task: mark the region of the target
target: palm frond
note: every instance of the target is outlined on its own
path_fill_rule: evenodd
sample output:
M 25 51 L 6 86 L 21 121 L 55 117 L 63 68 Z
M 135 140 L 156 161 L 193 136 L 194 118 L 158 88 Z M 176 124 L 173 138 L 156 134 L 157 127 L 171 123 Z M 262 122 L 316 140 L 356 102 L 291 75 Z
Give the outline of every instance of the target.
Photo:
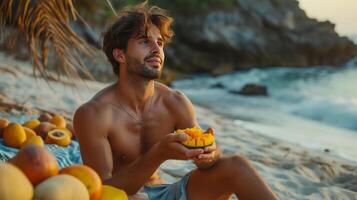
M 0 26 L 4 27 L 9 24 L 15 26 L 20 33 L 24 36 L 31 56 L 33 61 L 34 73 L 39 72 L 41 76 L 47 78 L 49 77 L 48 64 L 49 52 L 53 49 L 56 59 L 61 63 L 60 68 L 66 75 L 72 78 L 79 78 L 79 72 L 84 73 L 88 78 L 93 78 L 89 71 L 82 62 L 81 56 L 86 56 L 89 58 L 94 55 L 94 49 L 91 47 L 73 31 L 69 24 L 71 19 L 76 20 L 78 15 L 72 0 L 2 0 L 0 7 Z

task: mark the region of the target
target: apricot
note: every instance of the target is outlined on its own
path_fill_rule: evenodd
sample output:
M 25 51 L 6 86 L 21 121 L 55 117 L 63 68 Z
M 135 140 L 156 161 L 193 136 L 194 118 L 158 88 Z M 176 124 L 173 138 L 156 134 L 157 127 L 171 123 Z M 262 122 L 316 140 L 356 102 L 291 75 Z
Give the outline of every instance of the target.
M 88 191 L 91 200 L 98 200 L 100 197 L 102 189 L 102 182 L 98 174 L 91 168 L 85 165 L 73 165 L 61 169 L 58 174 L 67 174 L 75 177 L 81 181 L 86 187 Z
M 10 122 L 9 121 L 9 120 L 4 118 L 0 118 L 0 137 L 2 137 L 3 129 L 8 126 Z
M 14 157 L 9 160 L 9 162 L 15 165 L 21 169 L 28 178 L 33 185 L 35 185 L 48 178 L 57 175 L 59 170 L 58 164 L 56 159 L 54 155 L 46 149 L 37 145 L 33 144 L 29 144 L 24 146 Z
M 16 123 L 11 123 L 4 129 L 3 133 L 3 137 L 5 145 L 10 146 L 8 147 L 20 148 L 22 144 L 22 143 L 26 141 L 26 134 L 24 129 L 20 124 Z
M 44 143 L 43 139 L 39 136 L 35 135 L 36 136 L 33 136 L 29 138 L 22 144 L 22 148 L 27 145 L 33 144 L 37 145 L 41 147 L 44 147 Z
M 52 115 L 51 115 L 48 113 L 45 113 L 41 114 L 38 118 L 38 120 L 41 122 L 48 122 L 52 119 Z
M 44 139 L 45 139 L 49 131 L 50 131 L 56 128 L 56 126 L 48 122 L 42 122 L 33 130 L 35 131 L 37 135 L 39 135 Z
M 27 127 L 23 127 L 26 135 L 26 140 L 32 137 L 32 136 L 36 136 L 36 133 L 31 129 Z
M 56 127 L 66 128 L 66 121 L 64 117 L 60 115 L 55 115 L 49 122 L 55 125 L 56 125 Z
M 54 129 L 49 132 L 48 133 L 46 137 L 45 142 L 48 144 L 57 144 L 57 145 L 65 147 L 69 145 L 71 141 L 70 136 L 65 131 L 58 129 Z
M 66 128 L 57 127 L 56 129 L 64 131 L 66 134 L 70 136 L 71 139 L 73 136 L 72 132 Z
M 39 120 L 35 119 L 31 119 L 27 121 L 23 124 L 23 126 L 33 130 L 34 129 L 41 123 Z

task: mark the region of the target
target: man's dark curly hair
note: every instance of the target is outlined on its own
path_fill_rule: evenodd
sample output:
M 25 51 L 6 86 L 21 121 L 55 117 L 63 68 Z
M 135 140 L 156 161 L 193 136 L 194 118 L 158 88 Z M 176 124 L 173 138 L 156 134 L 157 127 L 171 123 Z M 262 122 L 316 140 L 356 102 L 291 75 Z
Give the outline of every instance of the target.
M 125 51 L 127 48 L 128 40 L 132 37 L 137 37 L 142 34 L 147 34 L 147 30 L 151 25 L 155 25 L 159 30 L 164 42 L 166 43 L 170 42 L 174 34 L 172 28 L 173 18 L 168 15 L 166 11 L 156 6 L 149 7 L 146 1 L 137 5 L 125 8 L 118 15 L 118 17 L 115 21 L 107 30 L 104 35 L 103 44 L 103 50 L 111 63 L 113 68 L 113 71 L 118 77 L 120 64 L 114 59 L 113 53 L 113 49 L 117 48 Z

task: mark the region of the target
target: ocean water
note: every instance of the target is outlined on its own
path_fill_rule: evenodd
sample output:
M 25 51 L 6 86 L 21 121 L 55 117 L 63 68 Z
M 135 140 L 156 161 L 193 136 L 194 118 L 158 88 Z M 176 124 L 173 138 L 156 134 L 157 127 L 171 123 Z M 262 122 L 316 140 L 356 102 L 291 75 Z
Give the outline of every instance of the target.
M 332 67 L 296 68 L 279 67 L 267 69 L 254 69 L 247 71 L 234 73 L 217 77 L 202 75 L 189 79 L 173 82 L 173 87 L 185 93 L 194 103 L 213 110 L 217 113 L 230 117 L 233 121 L 246 129 L 273 137 L 299 144 L 306 147 L 323 151 L 328 149 L 330 153 L 339 155 L 346 159 L 357 161 L 357 62 L 353 60 L 344 67 Z M 244 96 L 230 93 L 231 90 L 240 90 L 246 83 L 254 83 L 264 85 L 268 88 L 268 97 L 254 96 Z M 217 84 L 223 85 L 223 88 L 211 87 Z

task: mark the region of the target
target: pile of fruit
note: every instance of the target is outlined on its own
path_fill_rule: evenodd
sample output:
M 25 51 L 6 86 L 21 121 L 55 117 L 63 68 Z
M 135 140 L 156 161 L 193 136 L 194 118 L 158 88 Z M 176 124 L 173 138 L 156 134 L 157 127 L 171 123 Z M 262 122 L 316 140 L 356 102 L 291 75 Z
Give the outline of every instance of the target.
M 84 165 L 73 165 L 59 169 L 55 156 L 43 147 L 34 144 L 30 144 L 24 146 L 16 155 L 7 162 L 0 164 L 0 199 L 3 200 L 64 200 L 127 200 L 128 198 L 124 191 L 108 185 L 103 185 L 99 176 L 92 168 Z
M 192 127 L 194 128 L 180 129 L 179 129 L 175 131 L 177 134 L 181 134 L 184 133 L 188 135 L 189 136 L 187 140 L 181 143 L 184 145 L 189 148 L 203 148 L 207 146 L 209 146 L 213 144 L 215 140 L 214 136 L 214 132 L 212 128 L 210 128 L 205 132 L 201 129 L 197 127 Z
M 2 137 L 5 145 L 11 147 L 20 149 L 22 147 L 27 144 L 36 144 L 40 146 L 44 146 L 44 143 L 49 144 L 55 144 L 64 147 L 68 146 L 75 135 L 72 125 L 66 121 L 64 117 L 60 115 L 55 115 L 53 116 L 47 113 L 40 115 L 38 119 L 31 119 L 27 121 L 23 124 L 15 123 L 10 123 L 8 119 L 0 118 L 0 137 Z

